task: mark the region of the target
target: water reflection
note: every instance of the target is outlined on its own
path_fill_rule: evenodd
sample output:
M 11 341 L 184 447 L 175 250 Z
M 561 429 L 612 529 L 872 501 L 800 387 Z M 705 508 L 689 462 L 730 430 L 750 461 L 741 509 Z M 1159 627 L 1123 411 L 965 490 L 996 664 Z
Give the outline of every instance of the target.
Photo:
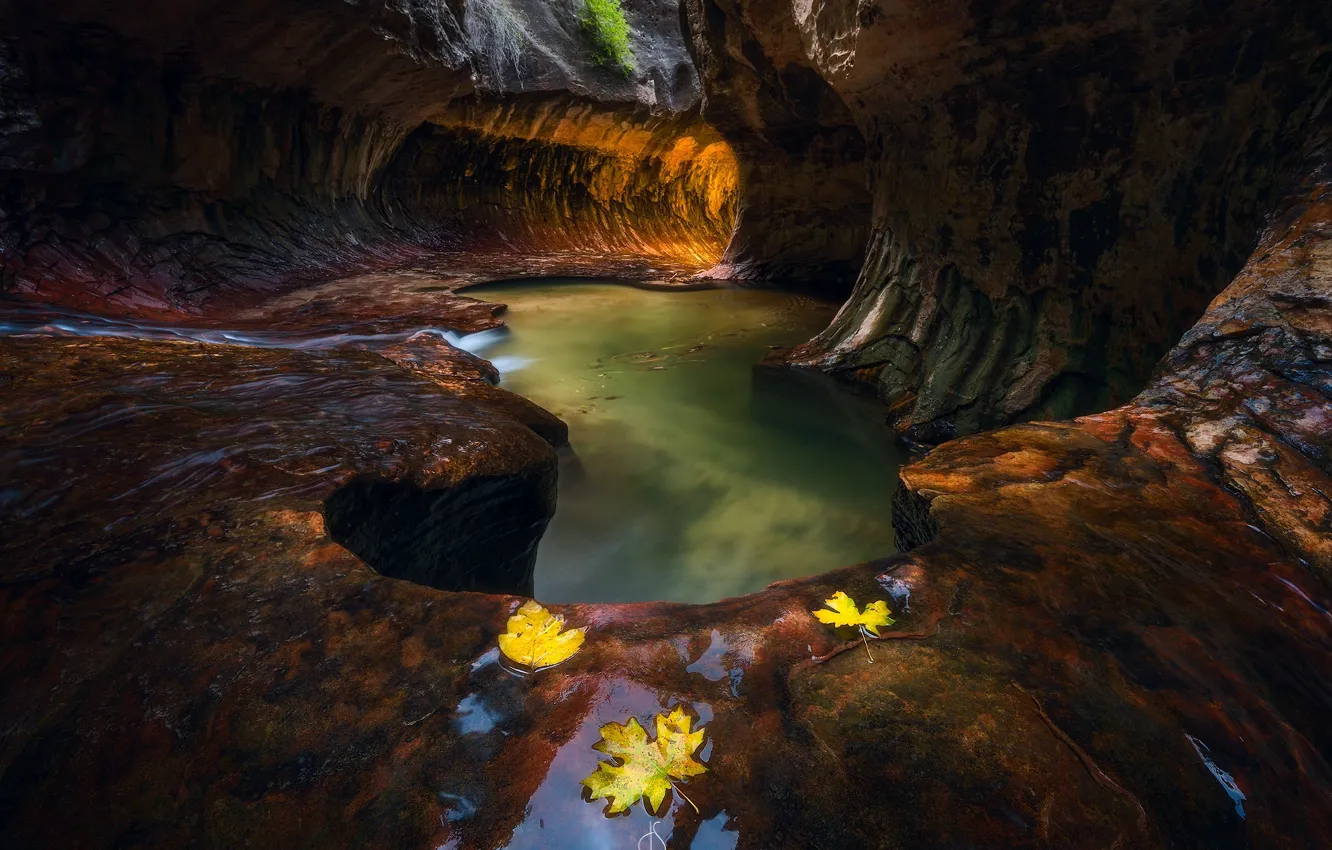
M 548 282 L 479 286 L 467 294 L 506 303 L 509 333 L 468 336 L 462 344 L 499 366 L 504 386 L 536 401 L 569 422 L 572 451 L 562 461 L 559 508 L 539 550 L 535 595 L 548 602 L 669 600 L 703 602 L 755 591 L 772 582 L 889 554 L 894 550 L 890 518 L 892 491 L 900 458 L 877 403 L 816 376 L 753 368 L 771 346 L 798 344 L 823 328 L 834 306 L 791 294 L 744 290 L 657 293 L 604 283 Z
M 694 824 L 698 816 L 682 802 L 674 802 L 658 819 L 647 813 L 642 805 L 634 805 L 625 813 L 611 818 L 603 814 L 603 804 L 591 805 L 584 801 L 580 780 L 596 769 L 599 759 L 594 747 L 602 737 L 601 728 L 610 722 L 625 723 L 630 716 L 648 724 L 656 713 L 665 711 L 678 701 L 631 681 L 621 680 L 599 685 L 599 693 L 574 736 L 559 748 L 540 785 L 529 801 L 524 820 L 514 831 L 506 847 L 510 850 L 528 850 L 532 848 L 578 848 L 584 850 L 625 850 L 655 829 L 656 835 L 670 842 L 678 816 L 682 821 L 686 815 Z M 700 726 L 713 718 L 711 705 L 690 701 L 689 706 Z M 705 762 L 711 753 L 710 740 L 698 756 Z
M 1234 804 L 1236 814 L 1242 820 L 1247 819 L 1243 804 L 1248 798 L 1239 787 L 1229 772 L 1220 768 L 1211 757 L 1209 748 L 1200 740 L 1191 735 L 1186 734 L 1185 736 L 1208 770 L 1217 781 Z
M 722 659 L 728 649 L 726 641 L 717 629 L 712 629 L 710 637 L 710 644 L 700 657 L 686 667 L 686 672 L 700 674 L 709 681 L 718 681 L 726 676 L 728 672 L 722 663 Z
M 701 823 L 690 845 L 690 850 L 734 850 L 739 840 L 739 832 L 732 829 L 727 829 L 729 819 L 728 814 L 722 813 Z
M 732 647 L 718 629 L 711 630 L 709 646 L 700 656 L 686 667 L 687 672 L 700 675 L 709 681 L 716 682 L 725 678 L 729 679 L 731 695 L 738 697 L 745 670 L 745 663 L 735 663 L 729 667 L 723 662 L 729 657 L 732 662 L 752 660 L 752 652 L 740 652 L 738 647 Z M 747 658 L 737 658 L 737 656 L 750 656 Z
M 461 700 L 455 712 L 454 724 L 460 734 L 486 734 L 494 730 L 499 719 L 499 715 L 488 707 L 480 694 L 472 694 Z

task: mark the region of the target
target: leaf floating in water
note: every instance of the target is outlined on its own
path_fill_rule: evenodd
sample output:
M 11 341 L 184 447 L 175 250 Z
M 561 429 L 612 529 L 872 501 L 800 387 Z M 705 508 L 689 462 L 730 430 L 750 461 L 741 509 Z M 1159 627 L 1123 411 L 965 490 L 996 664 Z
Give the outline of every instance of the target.
M 585 628 L 564 630 L 564 619 L 554 615 L 534 600 L 528 600 L 508 620 L 506 633 L 499 636 L 499 648 L 508 660 L 536 669 L 552 666 L 568 659 L 578 651 L 585 639 Z
M 865 606 L 863 612 L 845 592 L 839 591 L 824 602 L 829 610 L 822 609 L 812 612 L 819 621 L 836 627 L 852 626 L 859 628 L 871 663 L 873 659 L 869 651 L 866 633 L 879 637 L 879 628 L 893 625 L 895 621 L 891 617 L 886 601 L 880 600 Z
M 683 780 L 706 772 L 707 768 L 693 757 L 705 738 L 704 729 L 692 730 L 693 718 L 677 705 L 670 714 L 655 714 L 656 739 L 650 741 L 644 728 L 632 717 L 627 724 L 609 723 L 600 729 L 602 738 L 593 748 L 619 760 L 619 764 L 601 762 L 596 771 L 580 782 L 591 790 L 591 800 L 606 799 L 610 801 L 609 814 L 624 812 L 641 798 L 646 798 L 645 806 L 650 813 L 659 809 L 667 791 L 673 789 L 688 801 L 671 780 Z

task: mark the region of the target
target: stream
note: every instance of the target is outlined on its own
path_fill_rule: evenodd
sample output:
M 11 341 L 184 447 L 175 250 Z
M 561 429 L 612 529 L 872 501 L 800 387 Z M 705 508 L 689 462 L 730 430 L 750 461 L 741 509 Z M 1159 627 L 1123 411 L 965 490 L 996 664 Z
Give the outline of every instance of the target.
M 876 401 L 813 373 L 755 367 L 771 347 L 800 344 L 825 328 L 837 306 L 791 293 L 738 289 L 661 292 L 602 282 L 552 280 L 493 283 L 467 289 L 466 295 L 507 304 L 506 329 L 470 335 L 461 344 L 496 364 L 505 387 L 547 408 L 569 424 L 571 448 L 561 458 L 558 510 L 540 545 L 535 580 L 535 596 L 544 602 L 714 601 L 759 590 L 773 581 L 809 575 L 893 553 L 891 504 L 898 466 L 904 461 Z

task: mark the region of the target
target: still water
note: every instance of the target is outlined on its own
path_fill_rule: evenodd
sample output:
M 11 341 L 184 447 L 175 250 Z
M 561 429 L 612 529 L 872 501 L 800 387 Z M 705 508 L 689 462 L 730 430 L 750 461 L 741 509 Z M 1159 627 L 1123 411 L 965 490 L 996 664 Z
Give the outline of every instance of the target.
M 816 375 L 754 368 L 771 346 L 788 346 L 807 340 L 827 325 L 836 306 L 789 293 L 731 289 L 658 293 L 610 283 L 547 280 L 480 285 L 465 294 L 507 304 L 507 330 L 471 335 L 463 345 L 496 364 L 504 387 L 532 399 L 569 423 L 571 448 L 561 460 L 558 510 L 540 546 L 535 578 L 535 596 L 546 603 L 662 600 L 706 602 L 756 591 L 776 580 L 814 574 L 894 552 L 890 502 L 902 456 L 875 401 Z

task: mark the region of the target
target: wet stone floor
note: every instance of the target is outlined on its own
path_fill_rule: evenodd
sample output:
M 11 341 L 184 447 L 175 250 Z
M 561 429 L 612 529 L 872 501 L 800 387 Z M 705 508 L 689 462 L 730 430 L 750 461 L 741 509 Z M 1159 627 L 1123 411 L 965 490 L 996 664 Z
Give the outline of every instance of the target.
M 1155 847 L 1314 847 L 1332 828 L 1326 723 L 1332 640 L 1322 533 L 1314 495 L 1326 492 L 1327 406 L 1309 379 L 1325 363 L 1328 300 L 1309 278 L 1314 240 L 1303 232 L 1263 262 L 1291 261 L 1217 305 L 1138 402 L 1069 423 L 1030 423 L 948 442 L 901 469 L 897 541 L 887 529 L 895 458 L 872 405 L 799 374 L 754 366 L 771 347 L 801 341 L 824 323 L 827 308 L 795 297 L 724 290 L 659 293 L 569 280 L 474 290 L 483 301 L 453 294 L 449 281 L 404 276 L 331 282 L 227 317 L 121 321 L 0 301 L 0 461 L 5 534 L 0 534 L 0 821 L 7 846 L 367 846 L 468 848 Z M 455 593 L 375 574 L 330 534 L 327 501 L 360 477 L 445 493 L 470 480 L 507 481 L 533 506 L 529 531 L 556 517 L 538 551 L 536 594 L 569 633 L 562 660 L 506 664 L 500 656 L 530 600 L 501 593 Z M 622 752 L 652 753 L 672 764 L 660 804 L 616 806 L 602 795 Z M 894 621 L 869 637 L 816 614 L 841 593 Z M 492 380 L 548 406 L 568 424 L 568 449 L 560 422 Z

